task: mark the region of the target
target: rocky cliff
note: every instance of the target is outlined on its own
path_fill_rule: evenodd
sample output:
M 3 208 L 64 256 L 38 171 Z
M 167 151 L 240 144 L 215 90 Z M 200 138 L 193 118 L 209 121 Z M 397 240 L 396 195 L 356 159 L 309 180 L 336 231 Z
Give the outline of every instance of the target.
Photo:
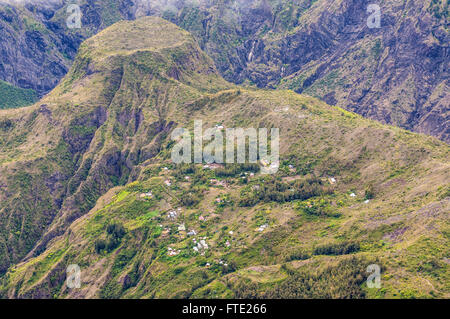
M 23 88 L 32 88 L 42 95 L 54 87 L 66 72 L 82 39 L 121 19 L 132 19 L 144 15 L 159 15 L 190 31 L 204 49 L 213 59 L 225 79 L 237 83 L 244 83 L 269 88 L 287 88 L 319 98 L 330 104 L 337 105 L 367 117 L 415 131 L 433 135 L 449 142 L 448 111 L 449 107 L 448 78 L 449 51 L 448 18 L 448 2 L 439 0 L 413 1 L 380 1 L 381 13 L 381 28 L 368 28 L 368 5 L 374 1 L 364 0 L 307 0 L 285 1 L 276 0 L 244 1 L 146 1 L 139 0 L 101 1 L 84 0 L 80 2 L 83 28 L 70 30 L 65 26 L 67 2 L 58 0 L 51 6 L 30 3 L 23 7 L 2 6 L 0 12 L 1 55 L 0 78 Z
M 0 112 L 0 297 L 17 298 L 264 298 L 341 298 L 448 297 L 448 276 L 449 146 L 438 139 L 387 126 L 290 90 L 269 90 L 239 87 L 226 81 L 220 76 L 213 63 L 188 32 L 156 16 L 135 20 L 118 22 L 83 42 L 69 72 L 54 90 L 33 106 Z M 280 128 L 280 168 L 274 176 L 261 174 L 259 164 L 207 165 L 175 165 L 171 159 L 174 143 L 169 134 L 176 128 L 193 129 L 193 120 L 202 120 L 205 128 Z M 368 289 L 365 284 L 369 264 L 378 264 L 384 273 L 382 289 Z M 81 288 L 73 289 L 67 285 L 66 268 L 74 263 L 81 268 Z

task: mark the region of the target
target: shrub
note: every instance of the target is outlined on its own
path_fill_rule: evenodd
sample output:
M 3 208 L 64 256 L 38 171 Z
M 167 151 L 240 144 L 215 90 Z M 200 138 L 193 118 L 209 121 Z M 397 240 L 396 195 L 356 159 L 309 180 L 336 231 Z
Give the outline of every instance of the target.
M 288 202 L 296 200 L 305 200 L 314 197 L 332 193 L 332 189 L 325 186 L 320 179 L 314 178 L 309 178 L 301 181 L 297 181 L 288 183 L 284 182 L 277 178 L 272 177 L 267 179 L 256 189 L 252 188 L 252 186 L 245 187 L 241 192 L 239 206 L 244 207 L 248 207 L 253 206 L 262 201 L 266 202 L 270 202 L 272 201 L 280 203 Z
M 103 239 L 97 239 L 95 243 L 95 249 L 97 253 L 101 253 L 106 247 L 106 241 Z
M 106 247 L 107 251 L 110 252 L 117 248 L 120 244 L 121 241 L 119 239 L 115 238 L 109 238 L 107 242 Z
M 369 200 L 374 198 L 375 196 L 375 192 L 373 184 L 371 184 L 366 188 L 365 193 L 365 199 L 368 199 Z
M 342 242 L 344 243 L 339 243 L 327 244 L 319 246 L 314 249 L 314 255 L 343 255 L 352 253 L 356 252 L 360 250 L 360 244 L 356 242 Z
M 290 274 L 288 278 L 266 292 L 258 294 L 258 298 L 289 299 L 322 298 L 333 299 L 358 299 L 365 298 L 365 293 L 362 287 L 363 282 L 366 280 L 366 266 L 374 262 L 359 258 L 354 257 L 341 261 L 338 265 L 329 267 L 317 273 L 311 273 L 304 270 Z M 248 292 L 238 291 L 239 295 L 253 294 L 254 288 L 250 288 Z M 237 288 L 242 289 L 242 286 Z
M 122 224 L 118 223 L 113 223 L 107 226 L 107 233 L 111 235 L 113 238 L 118 239 L 122 238 L 125 234 L 126 233 L 125 229 Z
M 183 206 L 190 207 L 197 205 L 201 200 L 201 196 L 191 192 L 186 192 L 181 195 L 181 199 L 180 200 Z
M 96 252 L 99 253 L 103 252 L 105 249 L 108 253 L 112 251 L 120 245 L 122 238 L 126 235 L 126 231 L 123 225 L 119 223 L 113 223 L 108 225 L 106 230 L 107 234 L 107 240 L 101 239 L 97 239 L 94 244 Z
M 300 249 L 289 254 L 285 259 L 287 262 L 297 260 L 305 260 L 310 258 L 312 256 L 306 252 Z
M 236 300 L 237 299 L 255 299 L 260 297 L 260 295 L 258 291 L 258 285 L 248 280 L 249 281 L 240 281 L 234 288 L 234 292 Z

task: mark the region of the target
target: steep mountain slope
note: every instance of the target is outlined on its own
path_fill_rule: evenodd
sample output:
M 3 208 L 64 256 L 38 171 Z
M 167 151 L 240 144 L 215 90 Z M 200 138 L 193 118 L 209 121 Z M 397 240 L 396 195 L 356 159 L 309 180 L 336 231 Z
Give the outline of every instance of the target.
M 204 54 L 187 32 L 159 18 L 149 17 L 130 22 L 119 22 L 83 43 L 71 70 L 58 87 L 35 106 L 0 112 L 0 211 L 3 270 L 9 269 L 2 279 L 1 294 L 8 298 L 123 297 L 143 298 L 182 297 L 348 297 L 448 297 L 449 285 L 449 146 L 433 138 L 382 125 L 341 109 L 293 92 L 244 89 L 224 81 L 218 74 L 211 59 Z M 168 134 L 176 127 L 192 128 L 194 120 L 202 119 L 205 127 L 280 127 L 281 168 L 276 175 L 263 176 L 256 165 L 174 165 L 169 158 L 173 145 Z M 367 266 L 375 263 L 383 267 L 382 288 L 369 290 L 364 283 Z M 82 273 L 81 289 L 69 289 L 66 285 L 66 267 L 78 263 Z
M 114 186 L 125 183 L 129 177 L 135 175 L 134 166 L 158 154 L 162 138 L 173 125 L 165 120 L 165 110 L 153 110 L 151 106 L 194 99 L 196 95 L 195 87 L 199 86 L 202 91 L 214 91 L 231 86 L 219 77 L 211 60 L 201 52 L 193 40 L 174 25 L 165 22 L 147 26 L 145 37 L 151 36 L 155 39 L 139 37 L 125 40 L 114 47 L 114 55 L 104 55 L 105 45 L 115 39 L 107 39 L 100 33 L 102 42 L 97 43 L 97 37 L 92 38 L 82 47 L 72 70 L 61 84 L 51 94 L 32 107 L 3 111 L 0 117 L 1 128 L 0 149 L 0 212 L 2 216 L 0 222 L 1 244 L 0 253 L 0 270 L 5 271 L 10 263 L 18 261 L 35 246 L 37 240 L 47 233 L 42 240 L 43 245 L 62 229 L 94 206 L 98 197 Z M 168 100 L 172 91 L 176 92 L 184 82 L 190 85 L 177 100 Z M 175 36 L 162 43 L 158 35 L 160 31 Z M 119 23 L 112 29 L 117 33 L 126 32 Z M 134 45 L 144 46 L 142 50 L 130 51 Z M 136 140 L 129 140 L 127 136 L 135 136 Z M 147 122 L 142 127 L 144 115 Z M 34 250 L 39 253 L 41 245 Z M 58 220 L 53 220 L 58 213 Z M 208 80 L 212 87 L 208 88 Z
M 0 1 L 0 51 L 1 56 L 0 63 L 0 79 L 22 88 L 35 90 L 40 96 L 54 88 L 62 77 L 66 74 L 78 47 L 82 39 L 75 40 L 71 38 L 67 31 L 57 24 L 53 27 L 50 23 L 45 24 L 40 20 L 55 14 L 42 6 L 44 14 L 40 15 L 35 15 L 24 7 L 5 5 Z M 50 12 L 48 16 L 45 12 Z
M 60 55 L 72 59 L 81 40 L 120 19 L 132 19 L 144 15 L 157 15 L 169 20 L 192 33 L 206 53 L 211 56 L 224 78 L 232 82 L 252 84 L 268 88 L 287 88 L 319 98 L 330 104 L 339 106 L 385 123 L 436 136 L 445 141 L 449 142 L 448 43 L 448 2 L 439 0 L 414 1 L 410 0 L 378 1 L 382 15 L 381 29 L 367 28 L 367 7 L 374 1 L 348 0 L 253 0 L 198 1 L 188 0 L 147 1 L 141 0 L 100 1 L 82 0 L 81 5 L 83 28 L 70 30 L 65 25 L 67 1 L 60 1 L 52 8 L 29 4 L 24 9 L 45 31 L 26 28 L 24 21 L 18 29 L 23 36 L 7 37 L 3 45 L 21 52 L 28 49 L 12 39 L 17 38 L 55 48 L 44 54 L 45 60 L 59 67 L 43 68 L 38 59 L 25 54 L 19 59 L 9 59 L 7 66 L 13 66 L 12 70 L 23 70 L 22 64 L 27 64 L 28 75 L 0 69 L 0 78 L 22 87 L 35 89 L 44 94 L 63 75 L 69 61 L 60 59 Z M 3 14 L 0 23 L 5 24 L 4 30 L 11 31 L 11 14 Z M 20 20 L 21 13 L 17 13 L 15 20 Z M 42 72 L 52 77 L 42 77 Z
M 73 1 L 59 0 L 22 1 L 8 0 L 0 0 L 0 36 L 2 40 L 0 44 L 0 79 L 22 88 L 35 90 L 41 96 L 47 93 L 57 85 L 63 76 L 67 73 L 81 43 L 104 28 L 129 16 L 130 8 L 126 9 L 132 2 L 125 0 L 111 1 L 83 0 L 77 2 L 82 12 L 82 28 L 69 28 L 66 22 L 73 13 L 68 6 L 75 3 Z

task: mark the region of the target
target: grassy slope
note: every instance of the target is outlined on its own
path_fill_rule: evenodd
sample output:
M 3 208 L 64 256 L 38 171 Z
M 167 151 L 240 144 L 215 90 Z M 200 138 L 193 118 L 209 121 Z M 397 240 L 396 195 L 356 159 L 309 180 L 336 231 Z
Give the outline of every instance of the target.
M 106 121 L 100 125 L 82 158 L 100 166 L 109 166 L 102 160 L 109 152 L 118 151 L 132 163 L 127 175 L 125 160 L 120 173 L 89 169 L 83 191 L 95 193 L 89 213 L 73 221 L 73 207 L 82 204 L 84 197 L 73 197 L 65 202 L 49 229 L 66 230 L 59 236 L 50 236 L 48 244 L 25 261 L 10 268 L 3 279 L 2 292 L 7 297 L 240 297 L 244 296 L 301 297 L 448 297 L 449 175 L 449 146 L 434 139 L 376 123 L 344 110 L 292 92 L 239 89 L 218 77 L 211 61 L 199 51 L 186 32 L 155 18 L 148 18 L 133 22 L 120 22 L 84 43 L 72 70 L 58 88 L 43 101 L 52 111 L 53 120 L 60 127 L 49 128 L 39 142 L 58 135 L 82 113 L 104 107 L 107 111 Z M 240 201 L 273 181 L 257 174 L 244 184 L 241 174 L 224 177 L 210 170 L 173 167 L 170 162 L 170 141 L 164 132 L 176 127 L 192 127 L 194 119 L 203 119 L 205 128 L 220 123 L 226 127 L 281 127 L 281 151 L 284 165 L 276 177 L 280 187 L 293 188 L 290 183 L 314 176 L 322 182 L 321 190 L 332 189 L 312 198 L 281 202 L 261 199 L 249 207 L 239 206 Z M 47 149 L 33 143 L 34 133 L 45 119 L 38 115 L 30 135 L 17 142 L 16 153 L 9 149 L 1 154 L 2 170 L 10 171 L 33 158 L 45 158 Z M 382 289 L 368 290 L 363 282 L 367 265 L 376 262 L 383 266 Z M 66 266 L 75 263 L 81 265 L 83 286 L 80 290 L 69 290 L 64 283 Z M 181 223 L 197 232 L 196 238 L 205 237 L 209 247 L 204 257 L 194 252 L 192 238 L 176 228 Z M 13 136 L 19 136 L 27 116 L 11 111 L 0 113 L 4 124 L 9 120 L 15 123 Z M 315 282 L 314 295 L 308 295 L 302 287 L 302 277 Z M 126 234 L 107 233 L 109 224 L 123 225 Z M 118 175 L 122 181 L 107 184 L 98 192 L 100 182 Z M 167 219 L 167 211 L 180 208 L 178 220 Z M 139 194 L 151 190 L 154 195 L 153 199 L 142 199 Z M 375 197 L 367 203 L 363 202 L 368 188 Z M 211 185 L 211 179 L 224 180 L 227 186 Z M 168 256 L 168 247 L 181 251 L 177 256 Z M 101 240 L 111 244 L 109 248 L 96 249 Z M 332 186 L 327 179 L 333 175 L 338 183 Z M 268 223 L 268 228 L 260 233 L 257 228 Z M 286 278 L 295 288 L 284 287 Z M 225 204 L 217 205 L 216 198 L 222 198 Z M 169 187 L 163 184 L 168 178 L 173 184 Z M 24 109 L 31 114 L 36 106 Z M 186 200 L 189 196 L 194 199 L 193 205 Z M 291 164 L 297 169 L 290 171 L 287 164 Z M 295 290 L 301 295 L 290 295 Z M 119 79 L 114 78 L 121 69 Z
M 16 108 L 26 106 L 31 104 L 36 101 L 36 93 L 32 90 L 27 90 L 15 87 L 4 81 L 0 81 L 0 109 Z
M 10 263 L 18 261 L 26 255 L 52 224 L 50 233 L 43 239 L 43 244 L 61 231 L 71 222 L 94 206 L 96 199 L 110 188 L 126 182 L 134 165 L 146 158 L 152 157 L 160 137 L 169 124 L 154 120 L 162 115 L 153 106 L 163 99 L 161 93 L 179 91 L 184 79 L 202 87 L 202 91 L 216 91 L 230 86 L 217 75 L 210 59 L 200 51 L 188 34 L 171 24 L 148 23 L 143 30 L 141 20 L 141 29 L 136 31 L 142 36 L 134 38 L 137 42 L 148 46 L 147 50 L 131 51 L 129 56 L 114 56 L 105 60 L 100 59 L 101 52 L 90 52 L 82 47 L 76 65 L 63 82 L 49 95 L 36 105 L 18 110 L 4 110 L 0 115 L 0 195 L 1 199 L 0 206 L 0 242 L 5 243 L 0 249 L 0 273 L 4 272 Z M 151 36 L 156 32 L 169 35 L 179 33 L 181 41 L 177 45 L 174 41 L 172 47 L 152 47 Z M 145 126 L 132 143 L 125 142 L 128 134 L 134 135 L 140 113 L 145 119 Z M 197 92 L 189 87 L 182 98 L 191 101 Z M 159 74 L 171 71 L 180 81 Z M 186 59 L 180 53 L 189 51 L 195 55 Z M 186 63 L 185 68 L 179 70 L 173 66 Z M 123 159 L 116 155 L 123 151 Z M 125 99 L 123 92 L 131 93 Z M 58 212 L 60 218 L 53 220 Z M 176 103 L 181 100 L 174 100 L 169 103 Z M 120 87 L 123 78 L 124 87 Z

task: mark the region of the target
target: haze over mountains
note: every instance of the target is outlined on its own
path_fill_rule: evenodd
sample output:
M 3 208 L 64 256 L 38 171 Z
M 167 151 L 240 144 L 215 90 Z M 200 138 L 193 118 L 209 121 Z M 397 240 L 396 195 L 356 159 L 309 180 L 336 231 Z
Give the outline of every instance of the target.
M 117 22 L 81 44 L 70 70 L 56 88 L 31 107 L 0 111 L 0 296 L 7 298 L 309 298 L 449 298 L 449 182 L 450 178 L 449 145 L 437 139 L 388 126 L 289 90 L 269 90 L 238 86 L 223 79 L 214 62 L 200 47 L 191 33 L 161 18 L 145 17 L 137 20 Z M 280 127 L 280 169 L 276 175 L 261 176 L 258 165 L 173 165 L 170 154 L 174 144 L 169 135 L 177 126 L 192 129 L 194 120 L 202 119 L 205 127 Z M 382 270 L 382 288 L 368 289 L 365 283 L 368 265 L 378 264 Z M 83 271 L 80 289 L 71 289 L 66 283 L 66 268 L 75 263 Z
M 367 24 L 369 0 L 306 0 L 290 1 L 280 0 L 242 1 L 130 1 L 84 0 L 79 2 L 83 16 L 81 29 L 68 29 L 65 24 L 68 14 L 66 1 L 50 1 L 51 5 L 42 5 L 32 1 L 11 7 L 2 6 L 0 12 L 0 25 L 2 61 L 0 61 L 0 78 L 22 88 L 33 89 L 41 95 L 50 91 L 67 72 L 82 40 L 121 19 L 132 19 L 146 15 L 158 15 L 191 32 L 201 47 L 214 61 L 217 68 L 226 80 L 240 84 L 253 85 L 263 88 L 286 88 L 316 97 L 332 105 L 336 105 L 384 123 L 435 136 L 449 142 L 449 109 L 448 69 L 449 63 L 448 2 L 440 0 L 412 1 L 408 0 L 378 1 L 382 12 L 381 28 L 368 28 Z

